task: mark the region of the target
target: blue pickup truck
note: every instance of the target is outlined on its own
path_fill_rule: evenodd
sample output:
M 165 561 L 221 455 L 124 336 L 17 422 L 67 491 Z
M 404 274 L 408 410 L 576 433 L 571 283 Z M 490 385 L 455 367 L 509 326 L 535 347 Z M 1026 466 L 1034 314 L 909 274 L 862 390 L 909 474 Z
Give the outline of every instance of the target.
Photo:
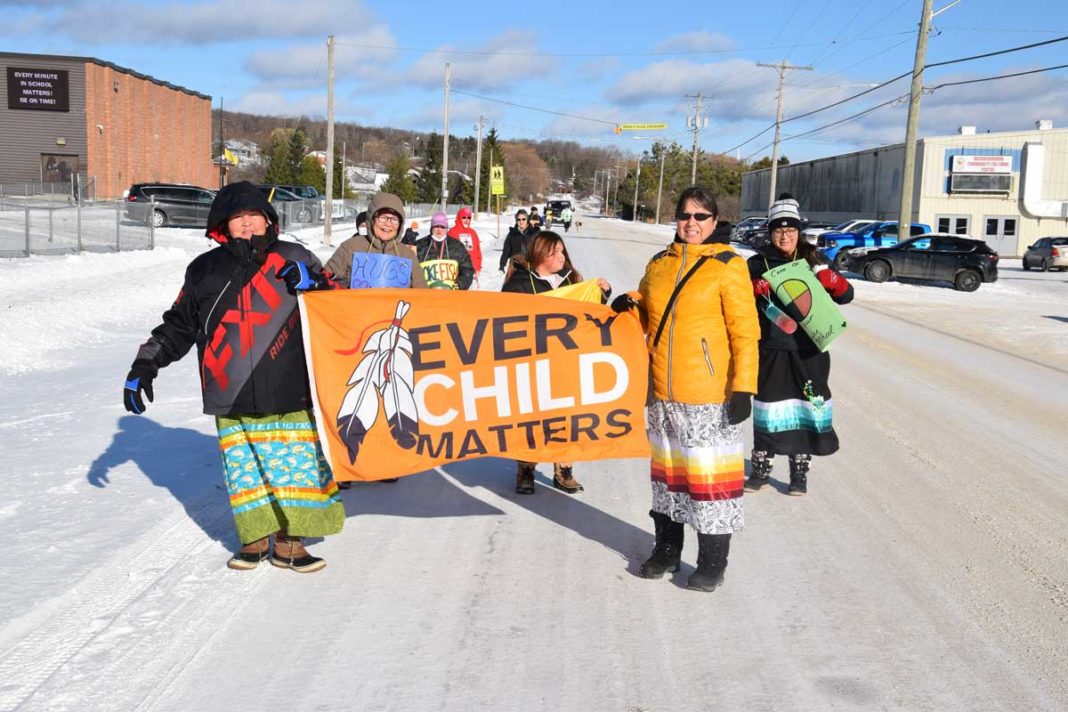
M 839 269 L 848 269 L 848 264 L 854 250 L 861 248 L 872 248 L 892 246 L 898 243 L 898 221 L 883 221 L 871 223 L 856 231 L 835 233 L 829 232 L 818 235 L 817 246 L 820 252 Z M 909 237 L 913 237 L 931 232 L 931 226 L 919 223 L 912 223 Z

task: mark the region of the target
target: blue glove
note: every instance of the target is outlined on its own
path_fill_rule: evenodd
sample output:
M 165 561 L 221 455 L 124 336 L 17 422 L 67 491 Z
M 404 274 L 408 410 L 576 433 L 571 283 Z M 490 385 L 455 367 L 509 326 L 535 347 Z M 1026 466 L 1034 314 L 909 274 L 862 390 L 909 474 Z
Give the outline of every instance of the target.
M 277 274 L 277 278 L 284 281 L 288 292 L 294 295 L 299 291 L 312 291 L 330 288 L 329 282 L 324 275 L 311 269 L 303 262 L 287 260 Z
M 149 402 L 153 401 L 152 381 L 159 370 L 148 359 L 136 359 L 133 364 L 124 384 L 123 395 L 123 404 L 127 411 L 138 415 L 143 413 L 146 409 L 142 394 L 147 397 Z
M 751 402 L 752 394 L 749 393 L 739 392 L 731 395 L 728 408 L 728 423 L 731 425 L 738 425 L 751 416 L 752 408 Z

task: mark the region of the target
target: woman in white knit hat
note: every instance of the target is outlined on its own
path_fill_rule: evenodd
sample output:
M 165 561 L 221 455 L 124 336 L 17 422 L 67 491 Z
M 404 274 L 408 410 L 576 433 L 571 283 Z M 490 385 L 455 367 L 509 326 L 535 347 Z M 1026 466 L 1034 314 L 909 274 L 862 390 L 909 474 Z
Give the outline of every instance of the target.
M 762 275 L 771 269 L 796 260 L 805 260 L 813 270 L 820 283 L 836 303 L 845 304 L 853 300 L 853 288 L 839 272 L 829 265 L 813 244 L 800 239 L 801 223 L 797 200 L 785 193 L 770 208 L 768 226 L 770 241 L 747 261 L 760 316 L 759 368 L 758 389 L 753 405 L 754 447 L 751 457 L 751 472 L 744 489 L 756 492 L 768 483 L 775 454 L 789 456 L 790 478 L 788 494 L 798 496 L 807 493 L 807 478 L 811 457 L 830 455 L 838 450 L 839 442 L 832 423 L 833 401 L 829 387 L 830 355 L 820 350 L 801 328 L 788 334 L 765 314 L 765 307 L 770 303 L 788 312 L 788 308 L 779 301 Z

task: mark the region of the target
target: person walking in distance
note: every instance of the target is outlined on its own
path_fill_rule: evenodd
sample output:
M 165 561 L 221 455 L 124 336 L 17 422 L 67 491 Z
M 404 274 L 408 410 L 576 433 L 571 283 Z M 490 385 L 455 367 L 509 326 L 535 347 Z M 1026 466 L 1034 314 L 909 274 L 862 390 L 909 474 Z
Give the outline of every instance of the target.
M 526 210 L 520 208 L 515 215 L 515 224 L 509 229 L 503 245 L 499 266 L 500 272 L 506 272 L 511 261 L 515 258 L 525 255 L 532 239 L 539 230 L 531 224 Z
M 638 569 L 642 578 L 656 578 L 679 570 L 686 524 L 696 529 L 698 542 L 697 570 L 687 580 L 687 589 L 713 591 L 724 579 L 732 534 L 744 526 L 742 503 L 744 460 L 741 424 L 750 415 L 752 394 L 756 392 L 759 328 L 745 261 L 726 244 L 726 234 L 716 230 L 719 209 L 712 192 L 696 185 L 683 191 L 676 207 L 676 236 L 668 248 L 652 258 L 637 291 L 618 296 L 612 305 L 618 313 L 636 307 L 646 330 L 651 359 L 651 400 L 647 410 L 648 434 L 652 448 L 651 475 L 655 544 L 652 554 Z
M 474 271 L 476 281 L 482 265 L 482 254 L 478 232 L 472 227 L 473 213 L 471 208 L 464 206 L 458 211 L 454 226 L 447 233 L 448 237 L 459 240 L 467 250 L 470 256 L 470 261 Z
M 760 308 L 759 381 L 754 406 L 754 443 L 751 455 L 751 470 L 745 489 L 756 493 L 769 482 L 775 454 L 788 456 L 790 476 L 788 494 L 799 496 L 807 494 L 808 476 L 812 456 L 827 456 L 839 450 L 839 440 L 832 423 L 833 401 L 829 386 L 830 354 L 819 350 L 803 329 L 795 327 L 791 333 L 785 332 Z M 799 239 L 801 222 L 797 201 L 786 193 L 770 207 L 768 226 L 770 241 L 747 261 L 754 294 L 760 305 L 772 304 L 789 314 L 790 307 L 783 304 L 762 275 L 771 269 L 796 260 L 804 260 L 815 273 L 820 284 L 837 304 L 848 304 L 854 297 L 852 286 L 818 251 L 815 245 Z
M 328 289 L 336 287 L 330 275 L 322 272 L 317 257 L 299 244 L 278 239 L 278 214 L 255 185 L 242 181 L 221 188 L 210 207 L 206 234 L 220 245 L 196 258 L 187 266 L 183 288 L 147 341 L 140 346 L 122 389 L 125 410 L 140 415 L 153 399 L 153 382 L 160 369 L 182 358 L 193 346 L 197 347 L 204 412 L 215 417 L 230 503 L 241 548 L 227 562 L 231 569 L 249 570 L 270 556 L 273 565 L 304 573 L 322 570 L 326 561 L 307 552 L 302 537 L 321 537 L 341 532 L 345 516 L 334 479 L 322 451 L 314 417 L 295 293 L 300 290 Z

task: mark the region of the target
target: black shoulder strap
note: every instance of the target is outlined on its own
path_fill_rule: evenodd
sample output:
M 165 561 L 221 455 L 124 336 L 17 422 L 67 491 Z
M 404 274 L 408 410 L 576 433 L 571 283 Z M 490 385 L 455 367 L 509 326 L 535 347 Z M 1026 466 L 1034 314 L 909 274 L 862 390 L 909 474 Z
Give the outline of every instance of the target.
M 681 290 L 689 279 L 701 266 L 705 261 L 709 259 L 709 255 L 703 255 L 683 277 L 676 286 L 668 301 L 661 318 L 653 343 L 654 348 L 657 346 L 674 304 Z
M 730 251 L 725 251 L 716 254 L 714 258 L 724 264 L 728 264 L 732 259 L 741 257 L 738 254 Z

